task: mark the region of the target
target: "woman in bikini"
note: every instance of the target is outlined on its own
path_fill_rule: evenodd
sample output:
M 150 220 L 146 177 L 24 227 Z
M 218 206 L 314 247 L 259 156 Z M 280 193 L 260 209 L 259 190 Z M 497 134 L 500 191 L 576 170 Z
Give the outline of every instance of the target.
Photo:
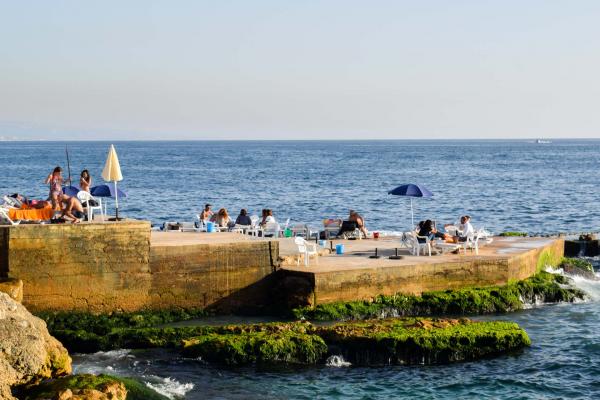
M 90 189 L 92 181 L 91 177 L 88 170 L 84 169 L 81 173 L 80 178 L 80 187 L 81 191 L 90 192 Z
M 62 186 L 64 182 L 62 175 L 61 176 L 62 171 L 61 167 L 58 166 L 54 168 L 52 173 L 48 175 L 45 181 L 46 184 L 49 184 L 49 198 L 51 202 L 53 209 L 57 209 L 57 205 L 60 205 L 60 199 L 62 195 Z

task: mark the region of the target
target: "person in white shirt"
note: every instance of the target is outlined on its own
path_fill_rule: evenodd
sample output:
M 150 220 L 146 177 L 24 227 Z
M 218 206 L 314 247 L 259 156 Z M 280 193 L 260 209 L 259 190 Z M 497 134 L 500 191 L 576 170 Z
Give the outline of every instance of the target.
M 263 218 L 260 225 L 264 227 L 265 227 L 267 223 L 275 223 L 277 222 L 273 215 L 273 213 L 271 209 L 264 209 L 263 212 Z
M 458 239 L 456 239 L 460 242 L 466 242 L 468 237 L 474 234 L 474 229 L 471 223 L 470 224 L 471 217 L 467 215 L 463 216 L 462 216 L 460 220 L 460 224 L 458 228 Z

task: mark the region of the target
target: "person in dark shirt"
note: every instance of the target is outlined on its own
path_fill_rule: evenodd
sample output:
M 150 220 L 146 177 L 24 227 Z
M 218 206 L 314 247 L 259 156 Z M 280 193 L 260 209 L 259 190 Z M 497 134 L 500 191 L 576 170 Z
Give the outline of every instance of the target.
M 423 243 L 427 240 L 423 237 L 428 237 L 430 241 L 436 238 L 447 239 L 447 235 L 443 233 L 437 231 L 434 224 L 432 220 L 427 220 L 422 223 L 419 223 L 419 229 L 418 234 L 419 238 L 417 238 L 420 243 Z
M 244 225 L 248 226 L 252 224 L 251 218 L 247 215 L 247 210 L 242 208 L 235 222 L 236 225 Z

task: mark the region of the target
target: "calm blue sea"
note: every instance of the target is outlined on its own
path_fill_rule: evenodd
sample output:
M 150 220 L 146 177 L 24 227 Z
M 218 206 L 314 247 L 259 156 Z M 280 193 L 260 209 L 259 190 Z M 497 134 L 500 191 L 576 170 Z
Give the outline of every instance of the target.
M 125 180 L 120 184 L 129 195 L 120 204 L 122 213 L 130 217 L 149 219 L 155 225 L 167 221 L 192 221 L 205 202 L 211 202 L 215 208 L 226 207 L 234 217 L 243 207 L 258 215 L 262 208 L 272 208 L 278 220 L 309 223 L 318 228 L 323 218 L 346 215 L 350 208 L 358 210 L 365 218 L 369 229 L 396 231 L 410 227 L 410 203 L 408 199 L 387 195 L 387 191 L 402 183 L 422 183 L 436 195 L 431 199 L 414 199 L 415 219 L 431 218 L 441 223 L 452 222 L 465 213 L 470 214 L 476 227 L 484 226 L 490 231 L 520 230 L 536 233 L 597 230 L 600 226 L 600 192 L 596 189 L 600 176 L 600 140 L 562 140 L 547 144 L 536 144 L 531 141 L 436 141 L 259 141 L 115 142 Z M 101 183 L 100 175 L 110 144 L 106 142 L 0 142 L 0 168 L 4 177 L 0 182 L 0 194 L 17 192 L 40 198 L 47 196 L 48 188 L 41 182 L 55 165 L 66 167 L 65 146 L 69 148 L 72 174 L 77 177 L 82 168 L 89 169 L 96 183 Z
M 442 223 L 454 221 L 462 213 L 472 214 L 475 225 L 494 231 L 519 230 L 539 233 L 597 231 L 600 227 L 600 191 L 596 188 L 600 175 L 600 141 L 563 140 L 544 145 L 526 141 L 391 141 L 205 142 L 116 142 L 125 180 L 121 184 L 130 196 L 120 205 L 126 216 L 149 219 L 156 225 L 168 220 L 189 221 L 205 202 L 237 212 L 243 206 L 257 214 L 262 208 L 272 208 L 278 218 L 318 225 L 323 217 L 344 216 L 350 207 L 363 213 L 370 229 L 396 231 L 410 227 L 410 211 L 408 199 L 387 196 L 387 191 L 402 183 L 422 183 L 435 193 L 434 199 L 415 199 L 416 218 L 433 218 Z M 594 301 L 578 304 L 546 306 L 494 318 L 514 320 L 526 329 L 534 345 L 521 353 L 483 361 L 445 366 L 370 368 L 324 366 L 316 368 L 284 369 L 222 369 L 165 352 L 132 352 L 127 350 L 74 357 L 76 372 L 102 372 L 136 376 L 175 398 L 198 399 L 308 399 L 320 398 L 359 399 L 419 398 L 432 399 L 471 398 L 499 399 L 587 399 L 600 397 L 600 288 L 598 283 L 580 280 L 577 284 L 594 296 Z M 55 165 L 65 166 L 65 143 L 35 142 L 0 142 L 1 193 L 19 192 L 35 197 L 45 197 L 48 188 L 41 182 Z M 69 142 L 73 174 L 87 167 L 98 183 L 109 143 Z

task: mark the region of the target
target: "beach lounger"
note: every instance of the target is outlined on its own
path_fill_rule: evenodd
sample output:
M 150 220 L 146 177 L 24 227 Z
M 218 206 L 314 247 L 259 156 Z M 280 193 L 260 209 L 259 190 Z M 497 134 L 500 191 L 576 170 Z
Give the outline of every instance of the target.
M 8 207 L 0 206 L 0 225 L 17 225 L 21 222 L 19 221 L 14 221 L 10 218 L 9 213 L 9 209 Z
M 342 225 L 342 219 L 325 219 L 323 222 L 324 229 L 325 239 L 335 238 L 338 234 Z

